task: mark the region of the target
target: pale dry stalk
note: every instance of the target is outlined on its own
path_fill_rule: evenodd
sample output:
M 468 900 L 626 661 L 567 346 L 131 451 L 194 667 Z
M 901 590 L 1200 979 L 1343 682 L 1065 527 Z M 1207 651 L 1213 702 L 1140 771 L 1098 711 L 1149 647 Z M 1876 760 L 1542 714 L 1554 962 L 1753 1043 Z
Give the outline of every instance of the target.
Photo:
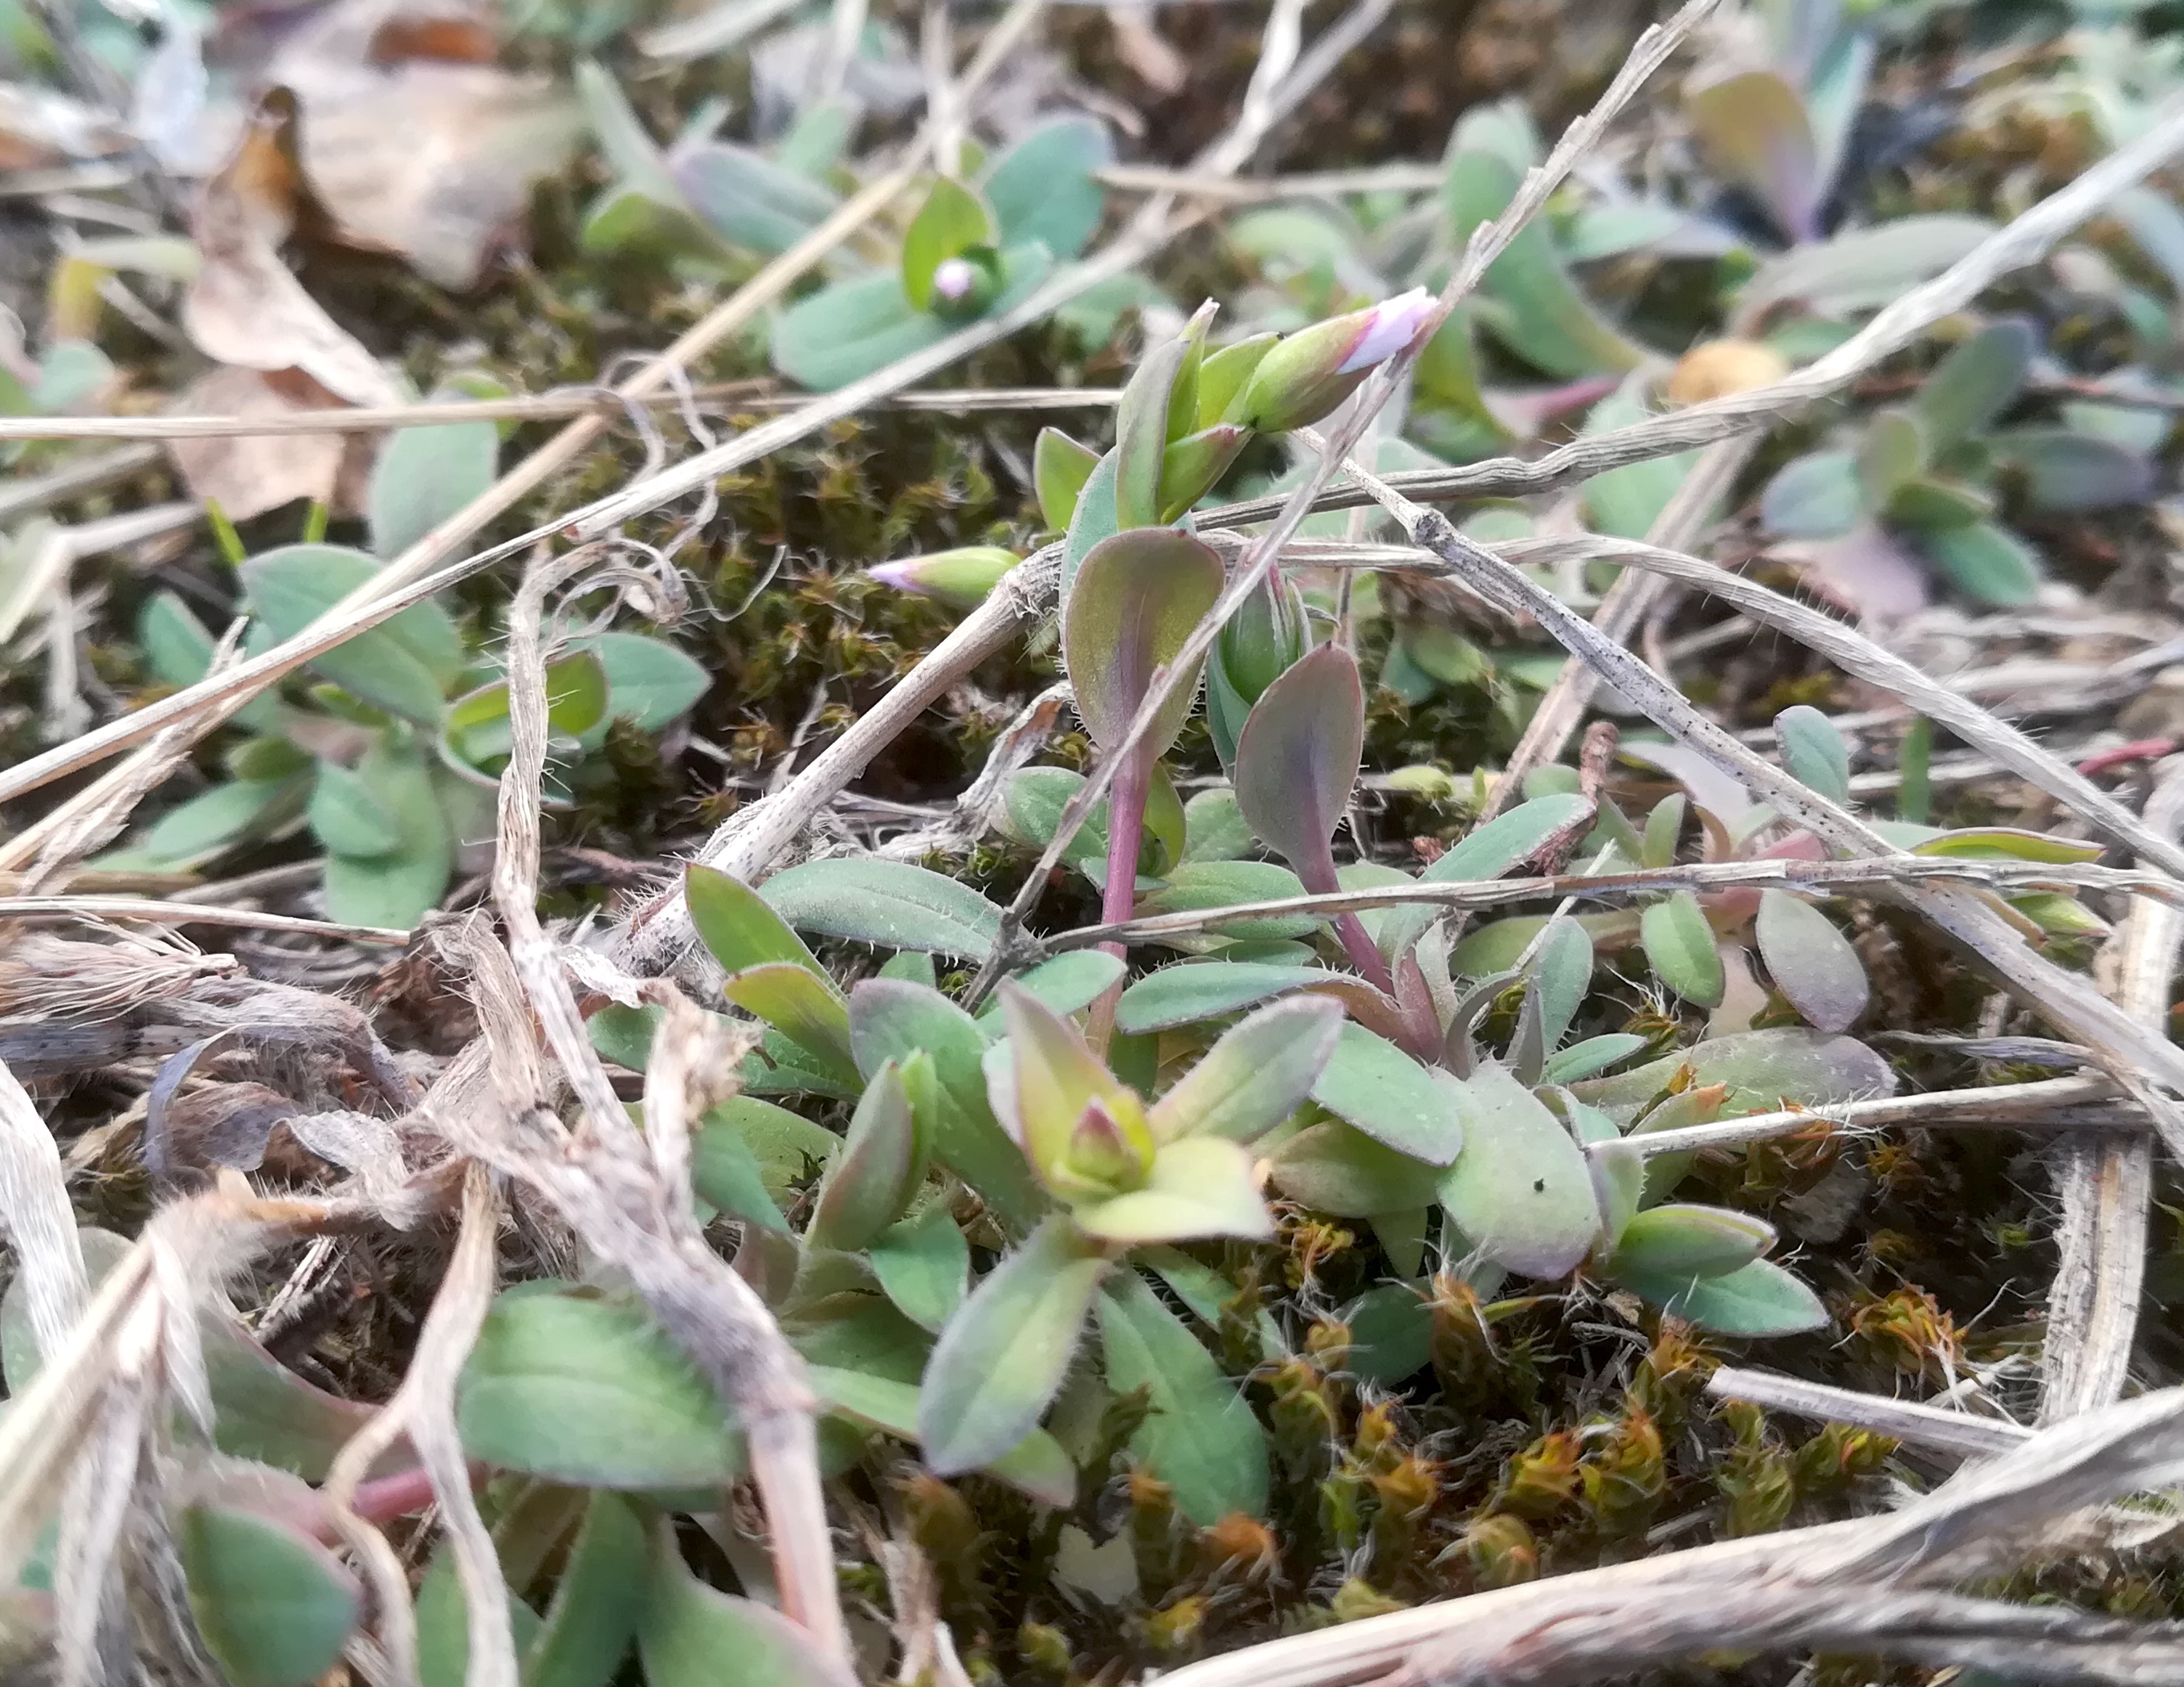
M 467 1616 L 467 1687 L 517 1687 L 518 1660 L 509 1613 L 510 1595 L 493 1541 L 476 1503 L 454 1416 L 455 1386 L 476 1341 L 495 1290 L 500 1208 L 488 1170 L 474 1161 L 465 1172 L 457 1240 L 402 1382 L 393 1398 L 337 1453 L 323 1489 L 330 1516 L 384 1593 L 391 1546 L 354 1508 L 357 1485 L 397 1440 L 406 1437 L 427 1476 L 450 1542 Z M 382 1635 L 388 1662 L 404 1683 L 416 1679 L 415 1633 L 405 1578 L 400 1578 L 396 1621 L 388 1623 L 383 1596 Z
M 2042 1421 L 2067 1417 L 2120 1398 L 2127 1378 L 2139 1317 L 2153 1192 L 2152 1144 L 2145 1136 L 2086 1135 L 2064 1144 L 2054 1172 L 2063 1213 L 2057 1232 L 2058 1260 L 2042 1350 Z M 2122 929 L 2115 985 L 2119 1006 L 2159 1031 L 2165 1030 L 2180 947 L 2184 947 L 2184 911 L 2156 902 L 2136 904 Z M 2184 826 L 2184 758 L 2171 757 L 2161 764 L 2143 816 L 2148 828 L 2172 837 Z

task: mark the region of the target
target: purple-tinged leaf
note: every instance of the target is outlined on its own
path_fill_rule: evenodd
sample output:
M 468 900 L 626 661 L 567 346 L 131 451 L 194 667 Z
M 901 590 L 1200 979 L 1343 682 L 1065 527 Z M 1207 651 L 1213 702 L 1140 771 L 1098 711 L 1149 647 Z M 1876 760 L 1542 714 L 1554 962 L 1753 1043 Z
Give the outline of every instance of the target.
M 1862 521 L 1840 537 L 1795 542 L 1773 546 L 1770 554 L 1797 566 L 1802 583 L 1842 610 L 1865 618 L 1884 621 L 1900 619 L 1925 607 L 1929 599 L 1926 571 L 1918 560 L 1874 522 Z
M 1357 661 L 1345 645 L 1332 642 L 1311 651 L 1277 678 L 1258 699 L 1239 739 L 1233 783 L 1244 816 L 1262 840 L 1289 860 L 1307 888 L 1321 894 L 1335 890 L 1329 844 L 1357 779 L 1364 736 L 1364 704 Z
M 1825 185 L 1816 142 L 1802 99 L 1786 78 L 1773 70 L 1758 69 L 1728 76 L 1688 92 L 1685 104 L 1702 148 L 1717 172 L 1754 192 L 1769 207 L 1781 231 L 1794 242 L 1809 241 L 1815 231 L 1815 214 Z
M 1078 499 L 1093 470 L 1100 459 L 1099 454 L 1053 427 L 1045 427 L 1037 436 L 1034 454 L 1034 476 L 1036 497 L 1046 525 L 1058 532 L 1066 532 L 1072 521 Z
M 814 1247 L 856 1252 L 868 1247 L 901 1216 L 923 1172 L 923 1150 L 905 1083 L 905 1071 L 889 1061 L 873 1077 L 855 1111 L 843 1149 L 831 1162 L 819 1191 L 805 1240 Z M 920 1082 L 932 1083 L 930 1061 L 918 1055 Z
M 1865 967 L 1849 942 L 1820 910 L 1786 893 L 1770 889 L 1763 893 L 1754 927 L 1760 954 L 1778 990 L 1817 1029 L 1831 1033 L 1844 1031 L 1864 1013 L 1871 995 Z
M 1218 599 L 1224 577 L 1218 555 L 1199 540 L 1169 529 L 1142 527 L 1117 533 L 1094 547 L 1081 564 L 1068 597 L 1062 632 L 1065 663 L 1080 715 L 1096 744 L 1110 751 L 1121 742 L 1150 691 L 1155 672 L 1173 660 L 1193 629 Z M 1171 744 L 1190 712 L 1195 695 L 1195 674 L 1174 688 L 1141 747 L 1146 758 L 1158 757 Z

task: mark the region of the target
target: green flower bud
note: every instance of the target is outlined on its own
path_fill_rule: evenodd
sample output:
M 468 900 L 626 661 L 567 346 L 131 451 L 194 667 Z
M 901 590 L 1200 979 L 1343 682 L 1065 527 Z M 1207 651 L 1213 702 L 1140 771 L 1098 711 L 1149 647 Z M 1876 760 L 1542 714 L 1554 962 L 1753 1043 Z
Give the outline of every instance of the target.
M 1330 414 L 1360 385 L 1373 369 L 1407 346 L 1432 313 L 1435 301 L 1422 288 L 1371 307 L 1310 326 L 1286 337 L 1259 360 L 1245 392 L 1240 410 L 1245 424 L 1259 431 L 1280 431 L 1312 424 Z
M 956 608 L 974 608 L 988 596 L 994 585 L 1022 560 L 1016 553 L 1000 546 L 971 546 L 881 564 L 865 571 L 870 576 L 897 589 L 929 597 Z

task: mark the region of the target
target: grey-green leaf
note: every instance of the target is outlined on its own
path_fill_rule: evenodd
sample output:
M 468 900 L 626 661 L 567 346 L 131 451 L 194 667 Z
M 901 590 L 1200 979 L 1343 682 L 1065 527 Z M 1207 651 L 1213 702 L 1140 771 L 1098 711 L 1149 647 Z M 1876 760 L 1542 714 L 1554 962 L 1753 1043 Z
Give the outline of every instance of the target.
M 1557 1278 L 1574 1267 L 1591 1246 L 1600 1229 L 1599 1207 L 1586 1158 L 1564 1125 L 1503 1066 L 1490 1061 L 1463 1082 L 1465 1126 L 1463 1150 L 1439 1182 L 1439 1199 L 1457 1226 L 1485 1256 L 1511 1271 L 1540 1278 Z
M 1462 1088 L 1450 1074 L 1424 1067 L 1390 1042 L 1354 1024 L 1344 1025 L 1334 1051 L 1312 1088 L 1312 1100 L 1381 1143 L 1433 1166 L 1446 1166 L 1457 1159 L 1466 1138 Z
M 1805 787 L 1841 806 L 1850 801 L 1848 743 L 1826 715 L 1808 705 L 1797 704 L 1777 714 L 1774 724 L 1786 770 Z
M 1761 1258 L 1724 1275 L 1708 1278 L 1656 1276 L 1629 1272 L 1618 1277 L 1621 1283 L 1665 1311 L 1717 1333 L 1750 1338 L 1776 1336 L 1826 1327 L 1827 1312 L 1814 1292 L 1784 1267 Z
M 1819 908 L 1783 891 L 1764 890 L 1754 925 L 1758 947 L 1776 987 L 1797 1011 L 1821 1032 L 1843 1032 L 1861 1016 L 1869 1001 L 1870 989 L 1864 966 L 1850 943 Z
M 385 621 L 316 657 L 311 666 L 364 701 L 419 721 L 437 721 L 446 694 L 463 671 L 466 657 L 459 632 L 445 612 L 430 602 L 410 605 Z M 379 561 L 359 551 L 327 544 L 297 544 L 267 552 L 244 563 L 240 573 L 248 606 L 277 641 L 292 637 L 378 573 Z

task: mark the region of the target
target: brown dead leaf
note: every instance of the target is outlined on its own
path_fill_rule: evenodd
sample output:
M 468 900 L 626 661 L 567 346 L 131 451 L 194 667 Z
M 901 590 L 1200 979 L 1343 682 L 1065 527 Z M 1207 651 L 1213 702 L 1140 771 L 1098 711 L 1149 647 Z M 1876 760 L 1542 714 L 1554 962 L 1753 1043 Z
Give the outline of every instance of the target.
M 370 441 L 369 436 L 316 433 L 177 439 L 169 442 L 169 455 L 191 493 L 201 501 L 216 501 L 231 520 L 241 521 L 299 499 L 322 501 L 343 514 L 361 509 L 363 484 L 369 470 Z M 174 409 L 181 414 L 270 416 L 340 407 L 340 400 L 301 372 L 229 367 L 213 370 L 193 383 L 176 398 Z
M 267 75 L 294 92 L 299 103 L 298 153 L 306 181 L 343 241 L 403 257 L 430 281 L 460 291 L 476 285 L 494 252 L 517 237 L 533 182 L 565 166 L 582 129 L 576 104 L 543 78 L 514 75 L 491 62 L 497 49 L 491 30 L 474 12 L 452 8 L 426 10 L 410 0 L 341 0 L 277 54 Z
M 281 142 L 289 102 L 270 99 L 250 122 L 235 156 L 202 187 L 191 220 L 203 264 L 183 298 L 182 326 L 198 348 L 220 364 L 262 371 L 298 370 L 341 400 L 357 404 L 391 406 L 404 402 L 400 389 L 361 344 L 332 320 L 281 261 L 279 250 L 293 225 L 297 184 L 294 169 Z

